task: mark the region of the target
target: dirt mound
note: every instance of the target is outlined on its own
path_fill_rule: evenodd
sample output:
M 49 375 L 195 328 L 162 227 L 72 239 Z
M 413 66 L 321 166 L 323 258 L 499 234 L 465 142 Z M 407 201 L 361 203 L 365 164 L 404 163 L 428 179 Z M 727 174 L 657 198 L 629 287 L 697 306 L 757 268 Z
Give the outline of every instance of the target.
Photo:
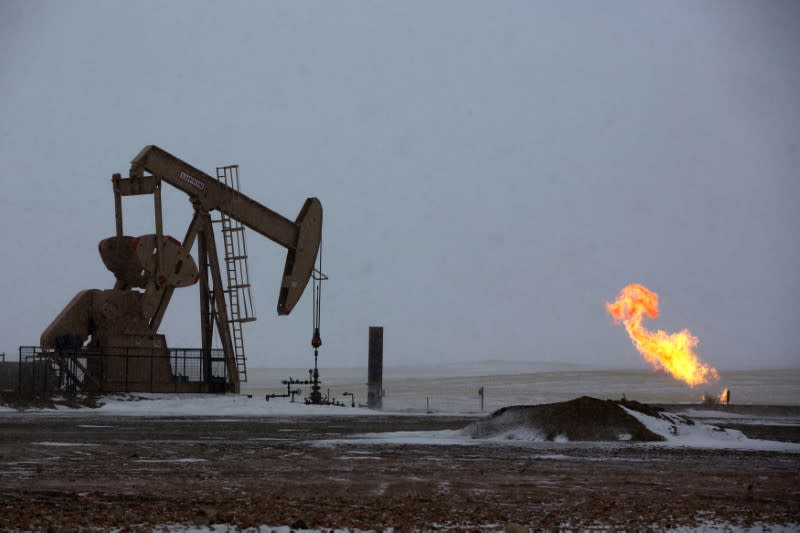
M 586 396 L 569 401 L 548 404 L 505 407 L 493 413 L 485 419 L 472 424 L 464 430 L 474 438 L 503 438 L 528 440 L 567 441 L 664 441 L 663 437 L 652 432 L 634 417 L 625 411 L 621 406 L 638 411 L 650 416 L 659 417 L 661 409 L 628 400 L 601 400 Z

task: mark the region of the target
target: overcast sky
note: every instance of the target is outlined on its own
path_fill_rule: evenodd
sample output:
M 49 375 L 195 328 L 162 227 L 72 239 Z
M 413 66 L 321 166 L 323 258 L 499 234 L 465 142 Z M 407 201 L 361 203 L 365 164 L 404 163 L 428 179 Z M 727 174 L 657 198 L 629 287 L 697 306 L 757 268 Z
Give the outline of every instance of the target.
M 0 1 L 0 213 L 2 254 L 0 349 L 16 357 L 18 345 L 37 345 L 42 331 L 79 290 L 114 286 L 97 253 L 97 242 L 115 233 L 111 173 L 127 173 L 130 161 L 144 145 L 155 144 L 211 174 L 217 165 L 239 163 L 243 192 L 293 220 L 307 196 L 319 197 L 325 208 L 323 266 L 330 279 L 323 289 L 321 366 L 366 365 L 368 325 L 384 325 L 386 365 L 492 359 L 557 361 L 629 368 L 646 367 L 620 326 L 614 326 L 604 307 L 627 283 L 638 282 L 661 294 L 661 316 L 646 325 L 670 331 L 688 327 L 700 340 L 700 358 L 719 369 L 800 364 L 797 309 L 800 290 L 800 2 L 743 2 L 53 2 Z M 258 321 L 244 327 L 250 367 L 311 365 L 311 300 L 308 292 L 289 318 L 274 312 L 286 250 L 252 232 L 247 243 Z M 171 347 L 200 345 L 197 288 L 178 289 L 161 328 Z M 165 230 L 182 240 L 192 209 L 184 194 L 169 189 L 164 198 Z M 125 233 L 136 235 L 154 232 L 151 198 L 125 198 Z

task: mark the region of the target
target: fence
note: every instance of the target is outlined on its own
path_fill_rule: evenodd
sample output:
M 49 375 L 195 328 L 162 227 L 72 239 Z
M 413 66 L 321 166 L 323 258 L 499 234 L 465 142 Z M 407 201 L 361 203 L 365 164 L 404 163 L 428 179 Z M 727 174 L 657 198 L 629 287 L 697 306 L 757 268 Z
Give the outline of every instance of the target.
M 227 380 L 227 369 L 222 349 L 213 349 L 205 352 L 201 349 L 174 348 L 170 349 L 137 347 L 133 348 L 73 349 L 44 350 L 35 346 L 21 346 L 19 350 L 18 391 L 42 393 L 69 392 L 225 392 Z

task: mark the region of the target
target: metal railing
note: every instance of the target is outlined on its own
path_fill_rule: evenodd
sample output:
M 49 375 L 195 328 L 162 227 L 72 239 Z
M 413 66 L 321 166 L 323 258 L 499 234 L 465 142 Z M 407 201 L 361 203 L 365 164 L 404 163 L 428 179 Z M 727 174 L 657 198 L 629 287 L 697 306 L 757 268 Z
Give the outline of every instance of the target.
M 128 348 L 107 348 L 99 350 L 85 348 L 45 350 L 35 346 L 21 346 L 19 350 L 18 391 L 41 393 L 66 392 L 88 392 L 97 393 L 120 392 L 226 392 L 227 374 L 223 351 L 219 349 L 213 349 L 204 354 L 202 349 L 174 348 L 168 350 L 142 347 Z

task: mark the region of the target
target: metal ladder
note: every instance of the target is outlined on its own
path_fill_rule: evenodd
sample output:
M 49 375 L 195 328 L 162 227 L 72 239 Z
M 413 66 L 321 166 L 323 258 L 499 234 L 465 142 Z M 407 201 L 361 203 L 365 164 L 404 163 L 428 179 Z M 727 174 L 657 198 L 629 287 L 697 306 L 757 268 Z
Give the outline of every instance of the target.
M 225 292 L 232 343 L 240 382 L 247 382 L 247 374 L 245 350 L 242 328 L 243 323 L 257 320 L 250 287 L 245 234 L 245 227 L 238 221 L 221 212 L 220 219 L 214 221 L 220 223 L 224 247 L 224 260 L 227 277 L 227 288 Z M 238 165 L 217 167 L 217 180 L 239 193 L 239 186 Z

